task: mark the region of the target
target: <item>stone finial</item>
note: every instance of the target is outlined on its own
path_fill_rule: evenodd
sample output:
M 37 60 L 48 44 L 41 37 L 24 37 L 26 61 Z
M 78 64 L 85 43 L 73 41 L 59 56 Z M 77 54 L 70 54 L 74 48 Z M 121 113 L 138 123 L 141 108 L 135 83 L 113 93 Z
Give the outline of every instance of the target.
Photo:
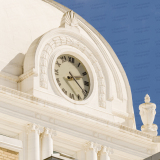
M 150 103 L 150 99 L 151 100 L 149 95 L 147 93 L 144 99 L 145 103 Z
M 73 11 L 73 10 L 66 12 L 63 16 L 62 18 L 60 27 L 63 28 L 67 28 L 75 31 L 80 32 L 79 28 L 77 27 L 79 27 L 78 20 L 76 17 L 74 12 Z
M 141 131 L 144 132 L 145 132 L 154 136 L 157 136 L 158 132 L 157 134 L 157 131 L 158 128 L 156 124 L 153 124 L 155 118 L 156 110 L 155 112 L 156 106 L 155 104 L 150 102 L 150 97 L 147 93 L 144 99 L 145 103 L 139 105 L 139 107 L 141 119 L 143 123 L 143 125 L 141 127 Z

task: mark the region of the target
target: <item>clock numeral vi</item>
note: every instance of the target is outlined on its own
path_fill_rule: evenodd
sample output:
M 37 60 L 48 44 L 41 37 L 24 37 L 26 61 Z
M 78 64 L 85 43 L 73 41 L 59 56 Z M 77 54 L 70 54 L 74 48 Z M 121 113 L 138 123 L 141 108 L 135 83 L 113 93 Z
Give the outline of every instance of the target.
M 84 80 L 84 85 L 89 86 L 89 82 L 85 81 Z
M 67 58 L 69 58 L 69 62 L 74 63 L 74 58 L 70 57 Z
M 62 91 L 67 95 L 67 92 L 63 87 Z

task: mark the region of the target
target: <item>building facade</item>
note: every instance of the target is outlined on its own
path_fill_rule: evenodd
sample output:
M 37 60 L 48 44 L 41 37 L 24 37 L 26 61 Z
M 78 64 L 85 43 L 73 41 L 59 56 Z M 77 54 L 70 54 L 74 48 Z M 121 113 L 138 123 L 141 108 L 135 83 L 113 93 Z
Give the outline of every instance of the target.
M 149 101 L 149 96 L 146 96 L 145 103 L 140 106 L 142 120 L 144 124 L 141 132 L 136 129 L 131 90 L 127 77 L 123 68 L 112 48 L 102 36 L 89 24 L 81 17 L 67 8 L 51 0 L 17 0 L 13 1 L 7 0 L 1 0 L 0 11 L 0 35 L 1 39 L 0 48 L 0 138 L 0 159 L 5 160 L 5 158 L 19 160 L 43 160 L 51 156 L 66 160 L 74 159 L 81 160 L 142 160 L 160 151 L 160 140 L 157 134 L 157 126 L 153 124 L 156 106 Z

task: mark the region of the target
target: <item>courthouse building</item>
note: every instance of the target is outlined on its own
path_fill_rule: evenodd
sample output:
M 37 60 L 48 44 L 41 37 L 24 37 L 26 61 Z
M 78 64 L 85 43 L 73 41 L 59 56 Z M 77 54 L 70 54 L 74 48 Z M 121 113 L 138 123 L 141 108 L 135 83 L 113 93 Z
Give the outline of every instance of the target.
M 143 98 L 140 107 L 140 115 L 144 124 L 140 131 L 136 129 L 135 118 L 133 109 L 131 89 L 127 77 L 123 68 L 112 48 L 102 36 L 89 24 L 81 17 L 69 9 L 52 0 L 0 0 L 0 160 L 35 160 L 54 159 L 61 159 L 68 160 L 72 159 L 81 160 L 142 160 L 160 151 L 160 139 L 157 135 L 157 126 L 153 123 L 155 115 L 155 104 L 151 103 L 149 95 L 145 95 L 145 104 Z

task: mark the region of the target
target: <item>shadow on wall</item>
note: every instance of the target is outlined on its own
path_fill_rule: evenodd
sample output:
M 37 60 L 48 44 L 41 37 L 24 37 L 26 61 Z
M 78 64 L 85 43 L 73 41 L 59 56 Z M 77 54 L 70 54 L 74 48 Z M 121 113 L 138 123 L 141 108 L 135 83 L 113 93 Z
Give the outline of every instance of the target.
M 20 76 L 23 72 L 23 64 L 25 55 L 21 53 L 17 54 L 3 69 L 2 68 L 2 72 L 3 72 L 16 76 Z
M 160 160 L 160 152 L 158 153 L 157 153 L 143 160 Z

